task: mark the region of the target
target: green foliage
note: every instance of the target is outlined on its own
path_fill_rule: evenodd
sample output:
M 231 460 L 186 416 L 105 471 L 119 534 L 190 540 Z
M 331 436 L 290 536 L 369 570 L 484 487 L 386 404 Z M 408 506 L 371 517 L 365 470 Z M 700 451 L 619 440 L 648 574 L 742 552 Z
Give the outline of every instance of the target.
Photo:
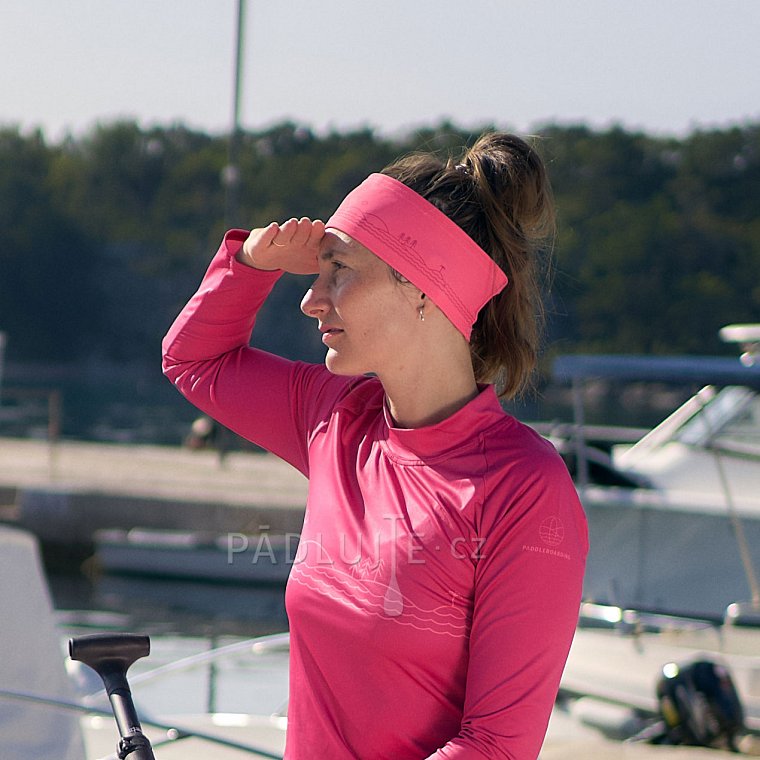
M 95 323 L 100 303 L 100 293 L 93 282 L 92 269 L 95 258 L 94 248 L 75 220 L 59 210 L 50 182 L 54 152 L 47 149 L 39 132 L 24 138 L 15 129 L 0 130 L 0 328 L 9 335 L 11 353 L 24 358 L 43 358 L 47 360 L 63 360 L 86 356 L 96 333 Z
M 564 350 L 657 353 L 714 353 L 729 350 L 718 341 L 718 329 L 729 322 L 760 322 L 760 239 L 757 232 L 760 225 L 760 126 L 748 126 L 727 131 L 697 132 L 681 141 L 628 133 L 618 128 L 596 134 L 585 127 L 547 128 L 542 144 L 554 186 L 559 216 L 557 295 L 568 315 L 561 336 Z
M 99 126 L 86 136 L 49 146 L 39 132 L 25 135 L 11 127 L 0 131 L 0 328 L 9 334 L 9 358 L 36 360 L 87 359 L 155 365 L 161 335 L 199 280 L 225 228 L 225 189 L 222 179 L 230 150 L 227 136 L 211 136 L 179 126 L 144 129 L 129 121 Z M 667 353 L 720 351 L 717 329 L 731 321 L 760 321 L 760 124 L 695 133 L 679 140 L 629 132 L 619 127 L 601 132 L 583 126 L 546 126 L 537 145 L 547 160 L 557 200 L 559 223 L 554 283 L 552 333 L 564 350 Z M 349 189 L 399 155 L 419 149 L 456 153 L 477 135 L 446 122 L 396 139 L 378 137 L 371 130 L 317 135 L 302 125 L 285 123 L 259 133 L 243 133 L 239 138 L 240 191 L 238 216 L 247 227 L 304 215 L 326 219 Z M 319 361 L 323 351 L 297 305 L 309 280 L 284 277 L 259 320 L 266 349 Z

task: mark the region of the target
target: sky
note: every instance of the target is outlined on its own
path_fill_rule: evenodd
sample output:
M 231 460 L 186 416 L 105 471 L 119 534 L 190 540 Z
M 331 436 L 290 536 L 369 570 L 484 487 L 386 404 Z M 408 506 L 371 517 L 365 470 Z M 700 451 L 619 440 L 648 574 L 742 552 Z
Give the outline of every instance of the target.
M 526 133 L 547 122 L 584 123 L 599 129 L 615 124 L 656 134 L 676 134 L 760 120 L 760 0 L 440 0 L 246 0 L 241 118 L 243 128 L 257 131 L 290 118 L 319 132 L 369 127 L 383 134 L 400 134 L 447 119 L 464 128 L 492 124 Z M 85 133 L 95 125 L 124 118 L 137 120 L 142 126 L 181 124 L 213 133 L 228 131 L 232 123 L 237 0 L 0 0 L 0 125 L 43 130 L 49 140 Z

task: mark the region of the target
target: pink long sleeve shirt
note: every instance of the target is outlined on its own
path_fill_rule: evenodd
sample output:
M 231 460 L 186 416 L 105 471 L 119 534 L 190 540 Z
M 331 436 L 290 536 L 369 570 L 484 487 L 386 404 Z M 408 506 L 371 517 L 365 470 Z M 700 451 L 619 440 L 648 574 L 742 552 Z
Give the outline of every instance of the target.
M 290 695 L 286 755 L 287 760 L 418 760 L 425 758 L 455 760 L 534 759 L 539 753 L 577 620 L 587 545 L 586 522 L 567 470 L 551 445 L 502 410 L 492 386 L 443 422 L 414 430 L 394 427 L 377 378 L 332 376 L 323 366 L 288 361 L 248 346 L 255 315 L 281 273 L 256 271 L 234 260 L 247 233 L 232 231 L 226 236 L 199 289 L 172 326 L 164 342 L 164 372 L 193 404 L 235 431 L 285 459 L 310 479 L 304 526 L 285 594 L 291 633 Z

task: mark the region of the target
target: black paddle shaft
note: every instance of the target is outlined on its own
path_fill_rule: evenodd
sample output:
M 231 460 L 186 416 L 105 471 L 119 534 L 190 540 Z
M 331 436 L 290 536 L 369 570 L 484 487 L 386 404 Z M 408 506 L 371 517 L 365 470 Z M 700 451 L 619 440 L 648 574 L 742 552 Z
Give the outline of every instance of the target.
M 132 760 L 155 760 L 149 740 L 144 736 L 134 705 L 126 676 L 127 670 L 136 660 L 149 654 L 150 650 L 149 636 L 143 635 L 116 633 L 86 635 L 69 639 L 69 654 L 72 659 L 82 662 L 96 671 L 102 679 L 112 707 L 121 738 L 118 755 L 121 760 L 128 757 Z

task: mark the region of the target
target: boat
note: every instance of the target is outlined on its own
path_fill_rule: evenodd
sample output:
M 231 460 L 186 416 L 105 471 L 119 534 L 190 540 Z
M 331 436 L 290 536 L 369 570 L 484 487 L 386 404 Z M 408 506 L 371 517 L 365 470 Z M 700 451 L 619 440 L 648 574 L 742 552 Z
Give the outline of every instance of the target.
M 105 529 L 94 532 L 95 559 L 99 568 L 107 574 L 179 579 L 238 584 L 284 584 L 297 553 L 298 537 L 297 533 L 273 534 L 266 532 L 251 535 L 239 532 L 230 532 L 220 535 L 207 532 L 135 528 L 129 530 L 117 529 Z
M 588 518 L 591 545 L 584 586 L 584 599 L 617 607 L 699 617 L 721 622 L 731 604 L 745 602 L 760 608 L 760 589 L 757 570 L 760 566 L 760 364 L 753 363 L 751 346 L 760 342 L 760 325 L 727 327 L 723 334 L 746 345 L 742 359 L 699 357 L 563 356 L 554 363 L 554 377 L 572 384 L 576 396 L 582 395 L 582 384 L 593 378 L 706 384 L 661 423 L 634 443 L 615 444 L 608 457 L 606 483 L 591 478 L 592 453 L 598 458 L 605 455 L 589 446 L 581 411 L 569 437 L 562 442 L 566 452 L 572 450 L 577 488 Z

